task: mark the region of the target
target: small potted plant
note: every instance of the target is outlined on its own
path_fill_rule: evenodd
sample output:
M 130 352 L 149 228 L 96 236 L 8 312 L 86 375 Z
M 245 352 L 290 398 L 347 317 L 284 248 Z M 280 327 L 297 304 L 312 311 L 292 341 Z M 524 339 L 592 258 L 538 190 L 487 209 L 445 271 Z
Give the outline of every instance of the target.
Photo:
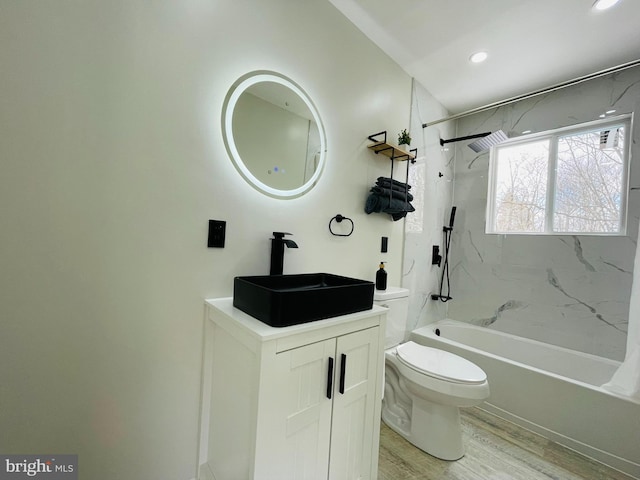
M 398 145 L 407 152 L 409 152 L 411 140 L 411 136 L 410 135 L 405 128 L 398 135 Z

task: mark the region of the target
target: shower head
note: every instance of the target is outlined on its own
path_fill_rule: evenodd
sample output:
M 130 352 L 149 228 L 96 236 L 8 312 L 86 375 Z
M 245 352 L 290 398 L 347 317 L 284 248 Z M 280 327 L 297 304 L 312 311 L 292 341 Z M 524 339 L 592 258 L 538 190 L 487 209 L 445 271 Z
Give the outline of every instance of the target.
M 448 143 L 450 143 L 474 139 L 479 139 L 469 144 L 468 146 L 477 153 L 481 153 L 487 150 L 494 145 L 496 145 L 508 139 L 507 135 L 501 130 L 499 130 L 493 133 L 489 132 L 454 138 L 446 140 L 440 139 L 440 145 L 443 146 Z
M 488 150 L 493 146 L 508 140 L 507 135 L 501 130 L 492 133 L 471 143 L 467 146 L 477 153 L 481 153 Z

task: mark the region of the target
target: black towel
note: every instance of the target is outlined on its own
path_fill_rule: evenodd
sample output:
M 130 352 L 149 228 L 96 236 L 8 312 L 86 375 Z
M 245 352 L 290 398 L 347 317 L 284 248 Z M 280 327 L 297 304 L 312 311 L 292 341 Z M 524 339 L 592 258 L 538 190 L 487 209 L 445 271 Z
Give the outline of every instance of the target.
M 378 186 L 375 186 L 371 188 L 370 192 L 380 195 L 389 197 L 390 195 L 394 198 L 402 200 L 413 201 L 413 194 L 406 192 L 403 188 L 401 192 L 399 189 L 391 189 Z
M 397 221 L 406 216 L 407 212 L 411 212 L 416 211 L 414 207 L 403 199 L 392 198 L 390 199 L 388 195 L 382 195 L 374 193 L 371 193 L 368 197 L 365 204 L 365 211 L 367 214 L 374 213 L 387 213 L 391 215 L 394 221 Z
M 378 177 L 377 182 L 376 180 L 376 185 L 387 188 L 391 188 L 395 190 L 404 192 L 406 188 L 407 190 L 411 189 L 411 185 L 386 177 Z

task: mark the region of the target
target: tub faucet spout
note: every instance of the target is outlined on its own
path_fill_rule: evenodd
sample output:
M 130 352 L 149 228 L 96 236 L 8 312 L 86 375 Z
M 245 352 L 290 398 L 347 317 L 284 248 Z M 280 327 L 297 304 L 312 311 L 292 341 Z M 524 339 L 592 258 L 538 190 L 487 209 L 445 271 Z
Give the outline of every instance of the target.
M 273 232 L 274 238 L 271 239 L 272 246 L 271 250 L 270 271 L 270 275 L 282 275 L 283 273 L 284 247 L 293 248 L 298 248 L 298 245 L 292 240 L 283 238 L 286 235 L 291 235 L 290 233 L 284 232 Z

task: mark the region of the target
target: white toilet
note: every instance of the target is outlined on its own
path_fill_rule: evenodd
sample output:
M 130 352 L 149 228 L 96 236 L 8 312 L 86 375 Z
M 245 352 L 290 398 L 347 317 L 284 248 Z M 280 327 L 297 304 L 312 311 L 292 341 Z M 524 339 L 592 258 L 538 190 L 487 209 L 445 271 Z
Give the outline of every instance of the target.
M 485 372 L 472 362 L 446 351 L 420 345 L 410 341 L 402 344 L 406 333 L 409 289 L 391 287 L 384 291 L 375 290 L 374 303 L 388 308 L 385 353 L 385 386 L 382 410 L 382 420 L 391 428 L 417 447 L 434 456 L 446 460 L 457 460 L 464 455 L 459 407 L 468 407 L 480 404 L 489 397 L 489 387 Z

